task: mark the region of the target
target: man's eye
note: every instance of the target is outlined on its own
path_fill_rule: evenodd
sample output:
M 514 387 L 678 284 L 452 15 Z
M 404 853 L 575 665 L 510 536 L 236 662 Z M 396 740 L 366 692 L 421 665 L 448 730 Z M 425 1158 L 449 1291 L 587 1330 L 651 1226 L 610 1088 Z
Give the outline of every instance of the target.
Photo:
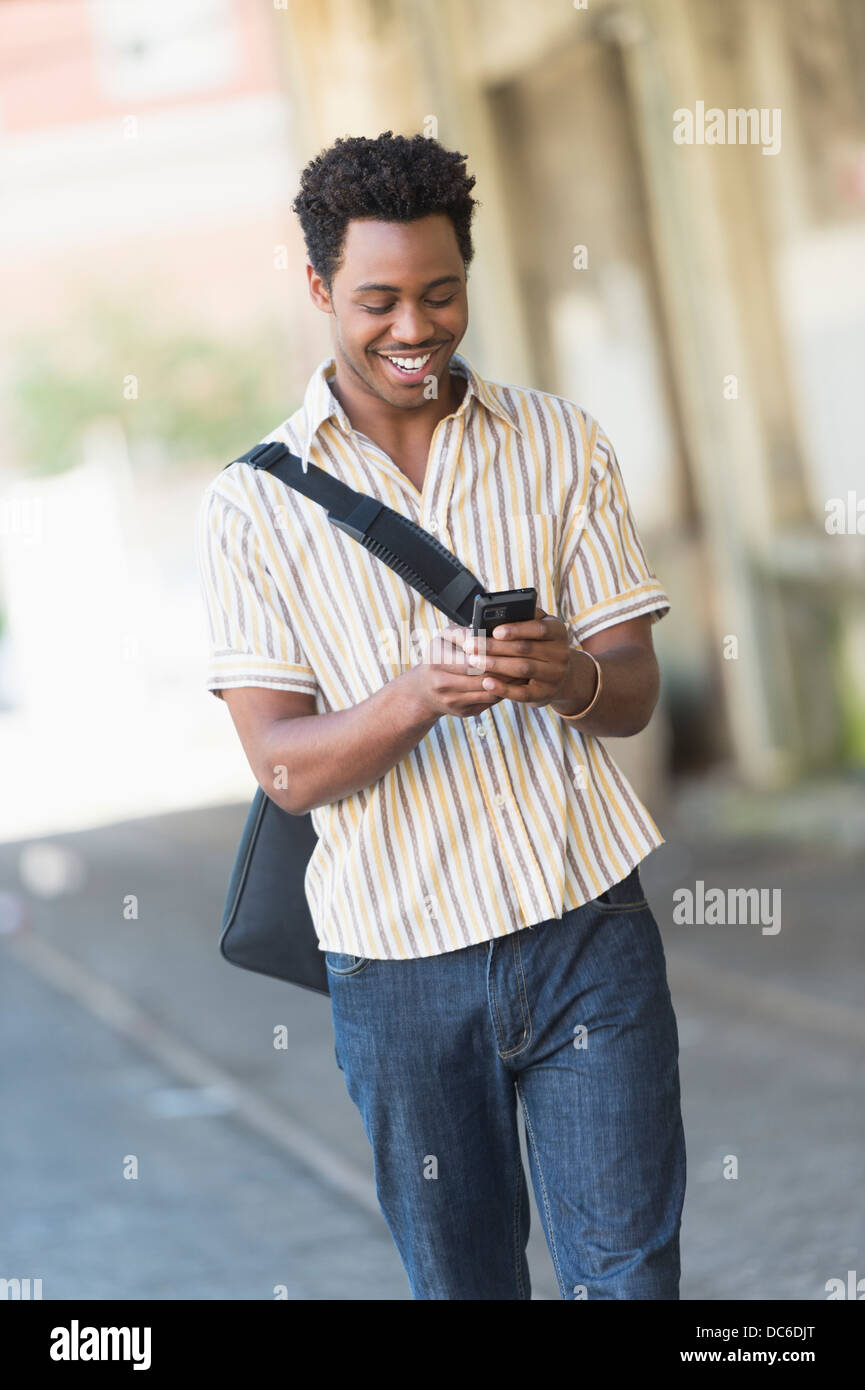
M 360 307 L 365 311 L 374 314 L 384 314 L 389 312 L 394 308 L 393 304 L 385 306 L 377 306 L 361 305 Z M 432 307 L 443 307 L 452 302 L 456 295 L 455 293 L 447 298 L 440 300 L 428 300 L 427 303 Z

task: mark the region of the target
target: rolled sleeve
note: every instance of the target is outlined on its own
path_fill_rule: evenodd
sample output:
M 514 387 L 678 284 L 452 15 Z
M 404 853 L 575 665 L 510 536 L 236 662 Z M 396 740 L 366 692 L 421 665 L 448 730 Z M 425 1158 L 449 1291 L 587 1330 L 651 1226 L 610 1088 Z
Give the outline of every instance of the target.
M 578 643 L 613 624 L 649 614 L 655 624 L 671 609 L 669 599 L 649 564 L 634 523 L 616 455 L 606 434 L 598 427 L 587 480 L 566 526 L 561 555 L 562 571 L 562 618 Z
M 316 695 L 318 681 L 292 625 L 290 613 L 265 562 L 252 519 L 211 485 L 202 497 L 197 518 L 197 557 L 200 583 L 209 631 L 209 654 L 206 670 L 206 686 L 220 698 L 223 689 L 259 686 Z

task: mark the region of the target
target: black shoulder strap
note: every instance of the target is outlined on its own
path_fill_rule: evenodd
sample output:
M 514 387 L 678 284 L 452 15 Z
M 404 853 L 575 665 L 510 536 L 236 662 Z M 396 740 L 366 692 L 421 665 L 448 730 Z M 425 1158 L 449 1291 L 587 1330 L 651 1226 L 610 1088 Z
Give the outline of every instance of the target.
M 460 626 L 471 627 L 475 595 L 487 592 L 474 574 L 431 534 L 408 518 L 371 496 L 354 490 L 337 478 L 312 464 L 304 471 L 301 459 L 279 441 L 260 443 L 236 460 L 269 471 L 281 481 L 326 508 L 330 521 L 351 536 Z

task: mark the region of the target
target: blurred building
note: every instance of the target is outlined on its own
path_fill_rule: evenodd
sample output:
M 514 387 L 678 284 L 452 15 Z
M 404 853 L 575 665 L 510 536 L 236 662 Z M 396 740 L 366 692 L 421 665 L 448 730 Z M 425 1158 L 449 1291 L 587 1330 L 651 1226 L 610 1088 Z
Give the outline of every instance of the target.
M 154 0 L 11 0 L 0 8 L 0 155 L 10 215 L 0 225 L 2 287 L 7 313 L 15 325 L 41 322 L 62 329 L 63 315 L 86 289 L 113 286 L 118 297 L 155 302 L 221 329 L 248 318 L 251 308 L 272 306 L 281 286 L 274 279 L 274 252 L 293 230 L 286 213 L 298 172 L 292 165 L 291 107 L 285 99 L 270 7 L 238 0 Z
M 194 324 L 239 355 L 243 332 L 279 322 L 267 344 L 283 375 L 282 417 L 294 410 L 309 371 L 328 347 L 326 325 L 306 302 L 302 243 L 290 207 L 301 165 L 337 135 L 423 132 L 467 153 L 479 199 L 466 354 L 488 377 L 557 391 L 597 416 L 615 444 L 646 549 L 674 604 L 655 632 L 664 672 L 663 707 L 646 732 L 614 749 L 645 792 L 675 771 L 730 766 L 755 786 L 865 763 L 865 522 L 860 375 L 865 348 L 865 6 L 853 0 L 500 0 L 10 0 L 0 7 L 0 163 L 11 213 L 0 224 L 0 284 L 11 341 L 0 357 L 0 382 L 12 379 L 15 333 L 24 329 L 77 354 L 77 305 L 93 294 L 175 327 Z M 1 599 L 13 637 L 12 676 L 22 705 L 51 701 L 52 671 L 81 666 L 74 615 L 88 612 L 99 683 L 152 710 L 155 690 L 200 694 L 187 658 L 191 632 L 201 631 L 189 528 L 201 481 L 232 456 L 219 437 L 194 474 L 172 476 L 159 440 L 130 454 L 113 420 L 96 419 L 80 436 L 80 480 L 25 481 L 21 515 L 35 502 L 48 530 L 34 551 L 9 502 Z M 135 331 L 117 361 L 118 400 L 137 359 Z M 5 428 L 4 475 L 19 487 L 15 437 Z M 108 563 L 137 601 L 93 584 Z M 189 381 L 165 378 L 141 389 L 189 396 Z M 726 117 L 728 139 L 706 138 L 712 110 Z M 63 543 L 50 535 L 51 508 L 65 525 Z M 166 705 L 166 728 L 177 729 L 177 708 Z M 77 552 L 91 556 L 75 580 Z
M 203 679 L 205 637 L 194 563 L 194 514 L 201 489 L 219 468 L 296 406 L 300 380 L 322 355 L 313 335 L 292 332 L 306 288 L 288 270 L 302 257 L 302 241 L 289 210 L 297 181 L 291 116 L 271 6 L 234 0 L 10 0 L 0 6 L 0 156 L 5 208 L 0 224 L 0 287 L 5 327 L 0 353 L 0 748 L 8 795 L 0 814 L 0 834 L 35 833 L 241 794 L 250 774 L 226 720 L 208 706 Z M 249 344 L 257 342 L 281 383 L 264 410 L 251 409 L 195 452 L 195 428 L 221 405 L 226 385 L 250 375 Z M 15 429 L 20 367 L 33 350 L 31 417 L 56 414 L 58 427 L 35 458 Z M 53 772 L 42 734 L 54 713 L 62 689 L 63 773 Z M 194 428 L 183 457 L 162 427 L 185 415 Z M 134 426 L 145 413 L 152 424 L 144 438 Z M 55 444 L 66 456 L 62 473 L 51 455 Z M 40 370 L 51 380 L 39 398 Z M 219 349 L 221 378 L 212 375 Z

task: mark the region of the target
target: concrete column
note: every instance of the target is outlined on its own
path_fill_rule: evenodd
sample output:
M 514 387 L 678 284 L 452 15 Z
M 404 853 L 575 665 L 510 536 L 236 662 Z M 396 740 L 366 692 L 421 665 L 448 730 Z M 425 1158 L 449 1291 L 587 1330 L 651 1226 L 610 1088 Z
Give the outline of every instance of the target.
M 645 0 L 625 14 L 618 27 L 626 73 L 635 109 L 635 126 L 645 173 L 651 225 L 687 440 L 713 581 L 714 643 L 721 669 L 732 740 L 739 769 L 752 782 L 771 782 L 786 775 L 788 767 L 781 722 L 773 711 L 750 556 L 755 533 L 768 526 L 769 509 L 765 473 L 759 449 L 760 427 L 746 393 L 737 400 L 724 399 L 724 378 L 744 371 L 748 360 L 739 320 L 717 175 L 710 150 L 679 146 L 673 143 L 673 111 L 705 96 L 704 77 L 686 3 L 680 0 Z M 724 660 L 723 643 L 728 636 L 737 639 L 738 658 Z

